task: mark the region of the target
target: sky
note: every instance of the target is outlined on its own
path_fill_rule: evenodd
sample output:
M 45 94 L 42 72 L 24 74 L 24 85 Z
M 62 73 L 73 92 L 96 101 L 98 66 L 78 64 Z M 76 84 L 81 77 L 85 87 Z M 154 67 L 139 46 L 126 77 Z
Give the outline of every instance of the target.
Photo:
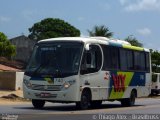
M 88 36 L 87 30 L 92 30 L 95 25 L 104 25 L 109 28 L 110 31 L 114 33 L 113 38 L 124 39 L 129 36 L 132 35 L 142 43 L 144 47 L 156 50 L 160 50 L 160 0 L 0 0 L 1 4 L 0 5 L 0 31 L 6 34 L 9 39 L 15 37 L 19 36 L 23 34 L 27 36 L 29 33 L 28 28 L 32 27 L 34 23 L 39 22 L 46 18 L 59 18 L 69 23 L 74 26 L 81 31 L 81 36 Z

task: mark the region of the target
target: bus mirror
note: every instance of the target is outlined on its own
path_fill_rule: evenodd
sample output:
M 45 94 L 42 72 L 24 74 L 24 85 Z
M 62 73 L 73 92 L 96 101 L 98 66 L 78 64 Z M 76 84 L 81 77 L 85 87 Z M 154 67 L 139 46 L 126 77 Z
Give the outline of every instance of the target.
M 85 49 L 88 51 L 90 48 L 90 44 L 86 44 Z

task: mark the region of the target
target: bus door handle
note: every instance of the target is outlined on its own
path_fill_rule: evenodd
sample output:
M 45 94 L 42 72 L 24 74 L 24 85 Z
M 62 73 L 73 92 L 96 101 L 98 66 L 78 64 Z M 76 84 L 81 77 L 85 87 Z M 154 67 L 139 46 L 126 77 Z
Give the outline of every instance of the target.
M 86 79 L 84 84 L 86 85 L 90 85 L 90 84 Z

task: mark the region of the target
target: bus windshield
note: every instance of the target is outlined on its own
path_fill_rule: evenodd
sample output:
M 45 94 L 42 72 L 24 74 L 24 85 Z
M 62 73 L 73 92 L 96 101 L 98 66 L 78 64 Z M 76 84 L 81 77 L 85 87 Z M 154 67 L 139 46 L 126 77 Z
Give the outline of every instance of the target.
M 25 74 L 31 75 L 34 76 L 48 75 L 52 75 L 55 77 L 64 77 L 77 74 L 79 69 L 80 62 L 83 46 L 83 44 L 79 42 L 52 42 L 48 43 L 40 43 L 35 46 L 29 63 L 26 70 Z

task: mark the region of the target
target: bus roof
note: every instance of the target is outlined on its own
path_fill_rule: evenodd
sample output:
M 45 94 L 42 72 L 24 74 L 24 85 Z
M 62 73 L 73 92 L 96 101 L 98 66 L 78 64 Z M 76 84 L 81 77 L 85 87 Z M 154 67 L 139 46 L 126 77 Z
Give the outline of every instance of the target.
M 112 46 L 120 47 L 124 48 L 129 49 L 140 51 L 144 51 L 149 52 L 149 49 L 144 48 L 140 47 L 132 46 L 129 42 L 122 40 L 110 38 L 102 37 L 58 37 L 60 38 L 55 38 L 45 39 L 38 42 L 39 43 L 44 42 L 59 41 L 59 40 L 66 41 L 77 41 L 82 42 L 86 44 L 92 43 L 99 44 L 107 45 Z

